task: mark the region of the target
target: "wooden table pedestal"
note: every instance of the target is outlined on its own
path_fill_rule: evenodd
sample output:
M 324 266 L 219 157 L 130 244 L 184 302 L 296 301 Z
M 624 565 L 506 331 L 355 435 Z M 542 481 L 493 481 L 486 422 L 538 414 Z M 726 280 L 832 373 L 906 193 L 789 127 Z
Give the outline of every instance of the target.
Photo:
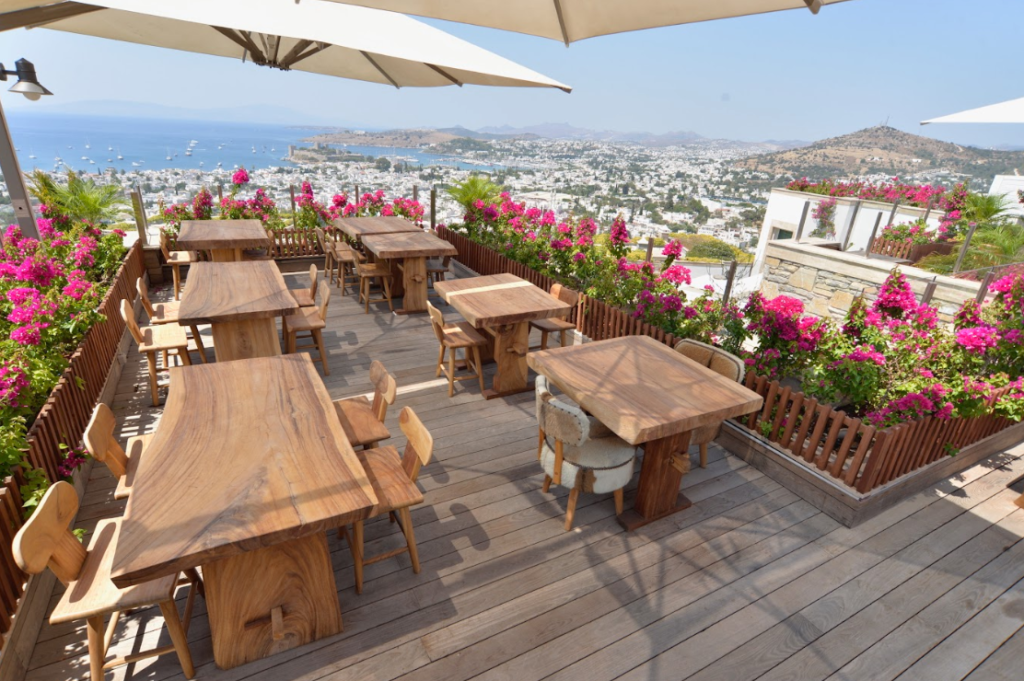
M 275 318 L 264 318 L 227 322 L 211 323 L 215 354 L 218 362 L 282 355 L 282 351 Z
M 688 450 L 691 435 L 689 431 L 646 442 L 644 446 L 644 454 L 636 498 L 633 506 L 617 516 L 619 524 L 630 531 L 690 507 L 692 503 L 680 490 L 681 479 L 689 470 L 690 462 Z
M 490 327 L 486 327 L 488 344 L 486 348 L 481 348 L 481 361 L 492 359 L 497 363 L 497 370 L 491 387 L 483 391 L 484 399 L 492 399 L 516 394 L 533 390 L 533 384 L 528 381 L 528 366 L 526 361 L 529 345 L 530 326 L 528 322 Z
M 228 669 L 342 632 L 342 619 L 327 541 L 321 532 L 288 542 L 228 557 L 203 566 L 203 575 L 215 663 L 220 669 Z

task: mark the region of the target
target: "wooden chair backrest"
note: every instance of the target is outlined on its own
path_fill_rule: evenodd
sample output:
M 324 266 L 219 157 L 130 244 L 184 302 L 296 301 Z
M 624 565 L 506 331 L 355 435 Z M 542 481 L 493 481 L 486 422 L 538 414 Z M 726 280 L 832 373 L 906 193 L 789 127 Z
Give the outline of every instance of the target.
M 318 243 L 321 249 L 326 252 L 326 240 L 324 232 L 319 226 L 314 229 Z
M 144 342 L 142 333 L 135 319 L 133 308 L 127 299 L 122 299 L 120 305 L 121 315 L 129 329 L 132 336 L 138 345 Z
M 551 285 L 550 295 L 554 298 L 574 307 L 577 305 L 579 294 L 573 290 L 562 286 L 561 284 L 556 283 Z
M 321 290 L 321 302 L 319 310 L 319 315 L 321 320 L 326 322 L 326 319 L 329 302 L 331 295 L 331 291 L 330 287 L 326 287 Z
M 161 229 L 160 232 L 160 249 L 166 261 L 170 259 L 170 255 L 168 243 L 169 243 L 169 238 L 166 232 Z
M 315 299 L 318 288 L 318 270 L 316 265 L 312 264 L 310 267 L 309 274 L 310 280 L 309 291 L 311 298 Z
M 39 574 L 48 566 L 65 585 L 77 579 L 87 556 L 87 550 L 70 530 L 69 526 L 79 507 L 78 496 L 73 486 L 60 480 L 49 488 L 35 511 L 15 537 L 12 547 L 14 558 L 21 569 L 28 574 Z
M 83 436 L 83 442 L 92 457 L 105 463 L 112 473 L 119 478 L 125 475 L 128 462 L 127 456 L 114 435 L 116 420 L 114 414 L 106 404 L 100 402 L 95 408 Z
M 397 380 L 389 374 L 384 366 L 380 361 L 374 360 L 371 364 L 369 372 L 371 383 L 375 386 L 375 390 L 371 408 L 376 418 L 383 424 L 386 417 L 388 407 L 394 403 L 397 393 Z
M 407 439 L 407 444 L 404 451 L 402 460 L 403 468 L 413 482 L 417 481 L 421 467 L 428 464 L 432 456 L 434 442 L 432 436 L 422 423 L 411 407 L 405 406 L 400 413 L 400 426 Z
M 430 317 L 432 327 L 439 342 L 443 342 L 444 338 L 444 334 L 443 330 L 445 324 L 443 314 L 428 301 L 427 306 Z
M 705 343 L 685 338 L 675 345 L 676 351 L 690 359 L 697 362 L 721 375 L 738 382 L 744 374 L 744 364 L 738 357 L 724 350 Z
M 155 316 L 155 312 L 148 294 L 148 287 L 145 282 L 144 277 L 142 276 L 137 278 L 136 284 L 137 292 L 140 297 L 142 304 L 146 311 L 151 320 Z

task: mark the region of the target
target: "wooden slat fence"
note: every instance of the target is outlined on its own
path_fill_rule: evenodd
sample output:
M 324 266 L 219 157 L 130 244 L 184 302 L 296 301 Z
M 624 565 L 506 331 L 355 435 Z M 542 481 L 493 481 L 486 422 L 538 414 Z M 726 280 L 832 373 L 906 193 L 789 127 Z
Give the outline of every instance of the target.
M 271 231 L 274 243 L 271 249 L 271 257 L 278 259 L 297 258 L 315 256 L 322 256 L 323 252 L 319 245 L 314 231 L 294 228 L 285 228 Z
M 805 464 L 863 493 L 887 484 L 901 476 L 928 465 L 1012 425 L 1013 421 L 993 415 L 976 418 L 941 419 L 930 417 L 884 429 L 878 429 L 775 381 L 749 373 L 744 384 L 765 398 L 761 411 L 736 420 L 742 425 L 760 434 Z M 646 335 L 673 347 L 679 339 L 661 329 L 642 322 L 625 311 L 583 294 L 571 317 L 580 333 L 596 341 L 631 335 Z M 547 290 L 555 280 L 445 227 L 438 227 L 437 234 L 454 245 L 459 253 L 456 260 L 482 276 L 509 272 Z M 990 397 L 992 403 L 1004 393 L 1005 389 Z
M 20 485 L 24 482 L 18 468 L 13 475 L 4 479 L 0 488 L 0 650 L 9 632 L 21 598 L 24 594 L 27 577 L 15 563 L 12 550 L 13 538 L 23 523 L 22 504 Z
M 972 418 L 944 419 L 929 417 L 883 429 L 878 429 L 788 387 L 751 372 L 746 375 L 745 385 L 765 399 L 760 411 L 737 420 L 749 429 L 758 433 L 798 460 L 863 493 L 887 484 L 906 474 L 935 462 L 1012 425 L 1013 421 L 994 415 Z M 990 396 L 990 405 L 1007 391 L 1002 389 Z
M 877 238 L 872 243 L 870 253 L 902 259 L 908 258 L 914 245 L 910 243 L 888 240 Z
M 63 458 L 60 445 L 77 446 L 81 438 L 106 379 L 125 328 L 118 307 L 121 299 L 135 300 L 135 281 L 145 271 L 141 244 L 137 242 L 129 251 L 98 309 L 107 317 L 104 321 L 93 326 L 70 358 L 69 363 L 28 432 L 28 460 L 36 468 L 43 470 L 50 481 L 59 480 L 58 468 Z

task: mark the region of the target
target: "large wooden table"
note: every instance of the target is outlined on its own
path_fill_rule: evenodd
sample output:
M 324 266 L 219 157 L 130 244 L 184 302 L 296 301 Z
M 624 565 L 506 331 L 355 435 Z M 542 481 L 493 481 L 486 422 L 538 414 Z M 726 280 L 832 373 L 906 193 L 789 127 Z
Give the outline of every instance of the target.
M 273 241 L 259 220 L 221 220 L 183 221 L 176 242 L 176 250 L 196 251 L 201 250 L 210 251 L 213 262 L 225 262 L 242 261 L 242 250 L 254 248 L 272 248 Z
M 282 352 L 275 318 L 297 312 L 299 307 L 287 286 L 276 264 L 272 261 L 196 263 L 191 266 L 188 286 L 184 292 L 179 310 L 179 323 L 183 325 L 211 324 L 217 361 L 222 361 L 278 355 Z
M 360 242 L 366 236 L 418 231 L 422 233 L 423 229 L 403 218 L 391 216 L 385 217 L 335 218 L 333 225 L 355 241 Z
M 762 398 L 739 383 L 731 381 L 647 336 L 630 336 L 622 338 L 536 352 L 529 356 L 529 365 L 536 371 L 548 377 L 556 386 L 624 440 L 635 445 L 645 443 L 645 452 L 634 506 L 617 518 L 628 531 L 689 507 L 692 503 L 679 491 L 682 474 L 689 469 L 688 450 L 691 430 L 753 412 L 762 406 Z
M 538 319 L 567 316 L 571 310 L 571 306 L 553 297 L 543 290 L 520 278 L 510 274 L 448 280 L 434 284 L 434 289 L 444 300 L 455 308 L 472 326 L 485 329 L 491 336 L 485 356 L 492 355 L 498 365 L 492 388 L 484 391 L 484 396 L 489 399 L 518 393 L 533 389 L 528 382 L 527 356 L 529 345 L 529 322 Z
M 389 262 L 393 273 L 392 296 L 403 298 L 402 307 L 395 313 L 402 314 L 425 312 L 428 292 L 427 269 L 427 257 L 454 256 L 458 254 L 456 249 L 448 242 L 431 233 L 419 230 L 386 234 L 367 235 L 362 238 L 363 246 L 378 258 Z
M 338 420 L 332 401 L 307 354 L 171 368 L 169 395 L 162 419 L 137 469 L 113 559 L 111 577 L 116 585 L 124 587 L 201 566 L 215 661 L 224 670 L 340 632 L 343 624 L 325 531 L 368 517 L 378 500 Z

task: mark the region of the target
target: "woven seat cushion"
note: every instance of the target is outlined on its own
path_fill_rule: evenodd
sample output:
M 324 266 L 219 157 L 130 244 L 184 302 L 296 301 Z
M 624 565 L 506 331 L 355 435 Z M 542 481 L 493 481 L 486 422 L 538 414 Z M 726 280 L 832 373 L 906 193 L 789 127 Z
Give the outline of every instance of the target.
M 582 476 L 582 491 L 588 493 L 608 493 L 624 487 L 629 481 L 634 471 L 635 447 L 615 436 L 588 440 L 582 448 L 564 446 L 561 479 L 561 485 L 572 488 L 576 485 L 578 475 Z M 554 478 L 555 453 L 553 440 L 546 439 L 541 451 L 541 465 L 547 476 Z

